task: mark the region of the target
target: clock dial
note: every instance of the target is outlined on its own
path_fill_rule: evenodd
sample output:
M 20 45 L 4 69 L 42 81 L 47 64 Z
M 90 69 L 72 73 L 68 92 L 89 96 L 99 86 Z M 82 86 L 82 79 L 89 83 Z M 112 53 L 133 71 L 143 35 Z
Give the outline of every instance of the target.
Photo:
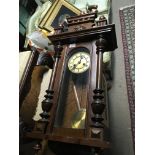
M 90 55 L 88 53 L 84 52 L 78 52 L 74 54 L 70 57 L 70 58 L 68 62 L 68 67 L 71 72 L 76 73 L 82 73 L 84 72 L 89 68 L 90 64 Z

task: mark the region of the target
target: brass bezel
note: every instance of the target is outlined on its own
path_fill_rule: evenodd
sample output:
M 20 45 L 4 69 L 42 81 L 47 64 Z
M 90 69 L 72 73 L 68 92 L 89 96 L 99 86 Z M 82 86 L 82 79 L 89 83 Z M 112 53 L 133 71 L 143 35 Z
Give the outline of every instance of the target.
M 80 74 L 86 72 L 90 67 L 90 54 L 88 52 L 84 52 L 78 51 L 80 52 L 77 52 L 73 54 L 71 54 L 73 55 L 69 57 L 67 64 L 68 69 L 73 73 L 76 74 Z M 78 72 L 74 71 L 70 69 L 69 64 L 71 60 L 75 55 L 80 54 L 78 53 L 82 53 L 88 56 L 89 56 L 89 65 L 84 71 Z

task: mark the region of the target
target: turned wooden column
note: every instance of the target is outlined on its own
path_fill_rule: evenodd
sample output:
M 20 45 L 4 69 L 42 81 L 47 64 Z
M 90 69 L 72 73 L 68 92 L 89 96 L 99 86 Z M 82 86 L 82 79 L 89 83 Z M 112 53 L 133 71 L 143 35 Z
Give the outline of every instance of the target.
M 102 128 L 104 126 L 102 122 L 103 121 L 103 117 L 102 115 L 104 111 L 105 107 L 104 92 L 105 91 L 103 85 L 103 54 L 105 52 L 106 48 L 107 42 L 103 37 L 101 34 L 99 38 L 96 42 L 96 46 L 97 62 L 96 79 L 96 87 L 94 91 L 92 92 L 94 93 L 93 97 L 93 101 L 91 105 L 92 109 L 93 115 L 91 118 L 92 122 L 92 126 L 98 128 Z
M 44 132 L 46 132 L 46 128 L 49 121 L 50 114 L 49 113 L 52 107 L 53 103 L 53 98 L 54 92 L 53 88 L 54 90 L 54 85 L 56 74 L 58 63 L 61 56 L 61 51 L 62 53 L 63 48 L 60 44 L 59 42 L 58 44 L 57 44 L 54 46 L 55 52 L 54 56 L 55 60 L 53 69 L 50 80 L 48 88 L 46 91 L 45 100 L 42 101 L 42 108 L 43 112 L 39 115 L 43 118 L 40 121 L 44 123 L 45 124 L 44 128 Z

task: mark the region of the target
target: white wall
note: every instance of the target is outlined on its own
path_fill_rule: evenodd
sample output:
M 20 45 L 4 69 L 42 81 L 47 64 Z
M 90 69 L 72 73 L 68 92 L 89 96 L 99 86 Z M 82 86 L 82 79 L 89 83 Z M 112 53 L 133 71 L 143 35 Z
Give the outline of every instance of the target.
M 119 14 L 119 9 L 122 7 L 134 4 L 134 0 L 113 0 L 112 3 L 112 23 L 115 23 L 116 29 L 117 41 L 118 47 L 119 48 L 114 51 L 114 76 L 112 88 L 109 92 L 109 100 L 110 117 L 110 121 L 111 133 L 113 148 L 112 150 L 113 154 L 111 155 L 133 155 L 134 153 L 133 148 L 132 137 L 131 128 L 131 124 L 128 101 L 126 84 L 125 73 L 124 59 L 122 43 L 121 30 Z

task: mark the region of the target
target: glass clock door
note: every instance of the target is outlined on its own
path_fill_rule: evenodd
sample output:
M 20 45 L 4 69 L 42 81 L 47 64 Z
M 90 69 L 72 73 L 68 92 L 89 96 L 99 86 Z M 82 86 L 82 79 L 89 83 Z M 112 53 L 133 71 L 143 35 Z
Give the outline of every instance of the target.
M 90 57 L 88 52 L 89 51 L 84 48 L 78 48 L 78 51 L 77 49 L 72 52 L 72 54 L 67 60 L 64 71 L 62 81 L 61 88 L 59 96 L 58 104 L 54 126 L 56 127 L 67 128 L 80 129 L 84 129 L 85 127 L 86 112 L 87 98 L 89 75 Z

